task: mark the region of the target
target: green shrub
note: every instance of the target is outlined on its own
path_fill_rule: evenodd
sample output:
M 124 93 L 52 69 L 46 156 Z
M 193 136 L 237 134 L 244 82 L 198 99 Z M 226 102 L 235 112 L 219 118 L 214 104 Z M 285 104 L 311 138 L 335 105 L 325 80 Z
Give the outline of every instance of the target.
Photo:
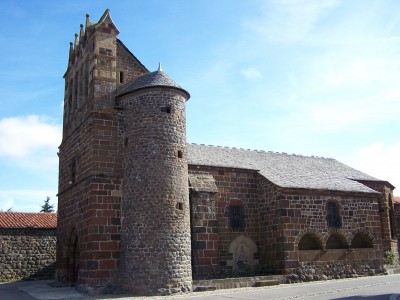
M 393 265 L 397 264 L 398 260 L 398 254 L 396 252 L 392 251 L 386 251 L 384 255 L 384 264 L 389 265 Z

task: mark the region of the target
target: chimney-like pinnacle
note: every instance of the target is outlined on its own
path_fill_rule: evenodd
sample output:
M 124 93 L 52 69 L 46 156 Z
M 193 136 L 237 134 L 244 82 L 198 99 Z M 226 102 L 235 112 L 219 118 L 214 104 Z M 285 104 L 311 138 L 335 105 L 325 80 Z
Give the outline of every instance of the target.
M 161 62 L 159 62 L 158 71 L 164 71 L 162 69 Z
M 85 31 L 83 27 L 85 26 L 82 24 L 80 24 L 80 38 L 84 36 L 85 35 Z
M 75 44 L 74 42 L 75 49 L 79 43 L 78 36 L 77 32 L 76 34 L 75 32 Z
M 86 25 L 85 23 L 86 27 L 87 28 L 90 24 L 90 15 L 88 14 L 86 14 Z

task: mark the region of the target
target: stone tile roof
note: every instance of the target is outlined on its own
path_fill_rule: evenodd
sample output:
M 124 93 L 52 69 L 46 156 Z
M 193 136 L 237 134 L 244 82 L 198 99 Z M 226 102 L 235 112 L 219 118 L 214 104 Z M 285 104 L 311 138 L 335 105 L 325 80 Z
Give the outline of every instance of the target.
M 214 193 L 218 192 L 218 189 L 215 182 L 214 178 L 211 174 L 203 173 L 199 173 L 189 172 L 188 176 L 189 178 L 190 188 L 197 192 L 207 192 Z
M 181 87 L 162 70 L 157 70 L 157 71 L 146 74 L 139 77 L 131 83 L 126 86 L 125 88 L 118 93 L 118 97 L 140 89 L 151 87 L 172 87 L 178 89 L 187 94 L 188 98 L 190 97 L 189 93 Z
M 253 150 L 247 150 L 234 148 L 211 146 L 192 144 L 188 144 L 188 163 L 191 165 L 198 165 L 247 169 L 256 170 L 263 176 L 278 186 L 286 188 L 296 188 L 341 191 L 372 193 L 379 193 L 374 190 L 356 181 L 357 180 L 382 181 L 354 169 L 331 158 L 311 157 Z
M 12 212 L 0 212 L 0 228 L 41 228 L 46 229 L 57 228 L 57 213 L 34 213 Z

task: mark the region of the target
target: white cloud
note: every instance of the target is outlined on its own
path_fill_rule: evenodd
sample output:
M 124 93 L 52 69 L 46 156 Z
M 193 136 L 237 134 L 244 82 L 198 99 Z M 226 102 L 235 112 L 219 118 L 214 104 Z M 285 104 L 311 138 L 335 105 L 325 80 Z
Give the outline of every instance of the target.
M 51 197 L 50 204 L 54 206 L 56 211 L 57 207 L 57 199 L 55 195 L 53 195 L 55 191 L 48 190 L 22 189 L 20 190 L 2 190 L 0 193 L 0 211 L 6 211 L 11 208 L 12 211 L 17 212 L 39 212 L 47 196 Z
M 388 181 L 396 187 L 395 195 L 400 195 L 400 140 L 392 144 L 374 143 L 369 145 L 358 150 L 352 158 L 352 166 L 366 173 L 379 179 Z
M 13 197 L 10 196 L 3 192 L 1 192 L 0 195 L 0 211 L 6 211 L 13 208 L 15 203 Z
M 249 68 L 242 70 L 241 73 L 244 77 L 251 80 L 252 79 L 257 79 L 262 77 L 262 75 L 260 71 L 258 69 L 254 68 Z
M 57 124 L 54 124 L 44 117 L 33 115 L 27 116 L 6 118 L 0 119 L 0 156 L 16 159 L 25 158 L 38 152 L 49 150 L 56 154 L 57 148 L 61 141 L 61 125 Z
M 370 95 L 364 94 L 356 97 L 352 97 L 353 93 L 349 92 L 349 97 L 342 99 L 336 92 L 332 95 L 326 94 L 325 99 L 318 103 L 306 103 L 300 108 L 303 112 L 301 116 L 304 120 L 302 124 L 306 123 L 314 132 L 328 131 L 326 132 L 336 132 L 340 131 L 347 132 L 354 128 L 383 128 L 392 124 L 396 124 L 400 110 L 400 91 L 389 91 L 375 92 Z M 385 130 L 393 130 L 390 126 Z
M 267 42 L 290 43 L 296 42 L 305 38 L 312 30 L 316 22 L 325 15 L 325 13 L 338 5 L 341 1 L 335 0 L 318 1 L 310 0 L 275 0 L 266 5 L 261 18 L 251 20 L 247 20 L 244 24 L 245 27 L 259 34 L 262 39 Z

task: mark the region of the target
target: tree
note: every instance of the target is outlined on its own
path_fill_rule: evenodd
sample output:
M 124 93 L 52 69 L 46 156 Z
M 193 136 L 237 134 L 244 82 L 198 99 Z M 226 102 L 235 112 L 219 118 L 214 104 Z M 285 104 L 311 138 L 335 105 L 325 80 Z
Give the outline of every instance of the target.
M 50 198 L 51 197 L 47 197 L 47 198 L 44 203 L 45 204 L 40 207 L 43 208 L 39 211 L 42 212 L 49 213 L 54 212 L 54 205 L 49 204 Z

